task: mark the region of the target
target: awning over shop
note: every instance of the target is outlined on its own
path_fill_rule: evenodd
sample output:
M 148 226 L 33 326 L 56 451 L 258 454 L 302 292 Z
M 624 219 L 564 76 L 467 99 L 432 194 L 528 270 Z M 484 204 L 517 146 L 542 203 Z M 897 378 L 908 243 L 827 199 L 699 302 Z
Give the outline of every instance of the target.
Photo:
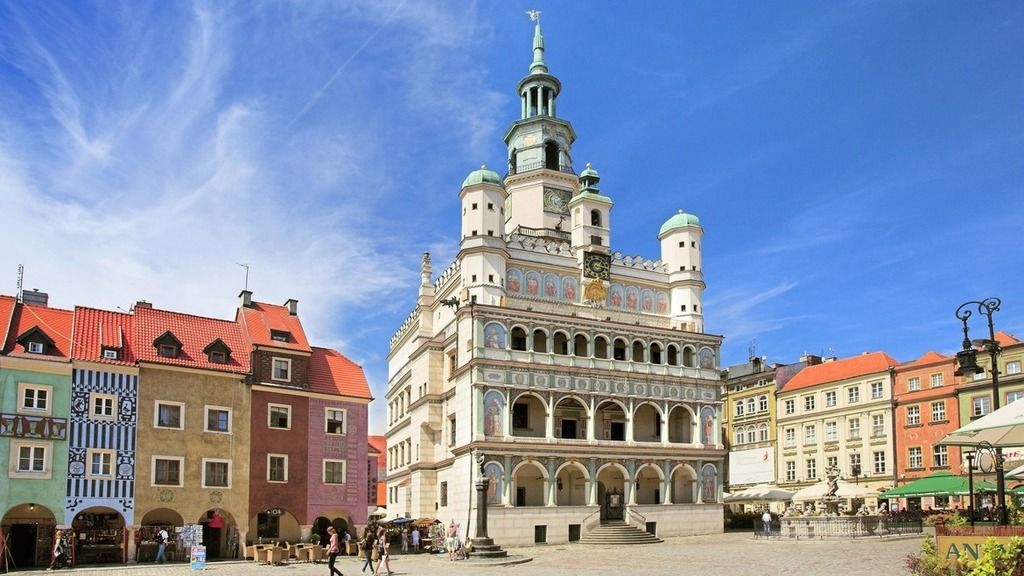
M 968 479 L 951 473 L 947 471 L 941 471 L 927 477 L 919 479 L 899 487 L 888 490 L 882 494 L 880 498 L 914 498 L 928 496 L 969 494 L 969 484 Z M 977 480 L 973 483 L 975 492 L 988 491 L 994 490 L 994 485 L 988 482 Z

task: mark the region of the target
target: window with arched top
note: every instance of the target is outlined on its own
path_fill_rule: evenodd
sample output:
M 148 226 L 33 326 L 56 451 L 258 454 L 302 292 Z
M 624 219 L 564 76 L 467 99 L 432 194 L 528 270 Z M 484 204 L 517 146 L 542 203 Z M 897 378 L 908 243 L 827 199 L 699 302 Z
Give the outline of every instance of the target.
M 568 344 L 568 339 L 565 333 L 561 332 L 557 332 L 554 334 L 553 341 L 554 346 L 553 353 L 561 355 L 568 355 L 569 351 Z
M 679 359 L 678 348 L 674 345 L 669 345 L 667 349 L 667 364 L 673 366 L 679 366 Z
M 642 341 L 637 340 L 633 343 L 632 350 L 632 360 L 635 362 L 645 362 L 645 347 Z
M 582 334 L 577 334 L 574 339 L 574 348 L 573 353 L 575 356 L 582 357 L 588 356 L 588 340 L 586 336 Z
M 626 360 L 626 351 L 627 347 L 624 340 L 620 338 L 615 338 L 613 346 L 613 359 L 622 361 Z
M 552 170 L 558 170 L 560 161 L 560 151 L 557 143 L 550 141 L 546 143 L 544 148 L 545 168 Z
M 650 362 L 653 364 L 662 364 L 662 350 L 661 346 L 657 343 L 652 343 L 650 350 Z
M 548 352 L 547 334 L 542 329 L 536 329 L 533 334 L 533 352 L 544 353 Z
M 510 345 L 512 350 L 523 351 L 527 350 L 526 342 L 527 344 L 526 333 L 522 327 L 514 327 L 510 332 Z
M 594 358 L 606 359 L 609 358 L 609 351 L 608 340 L 602 336 L 597 336 L 594 341 Z
M 600 227 L 602 224 L 601 212 L 594 208 L 591 212 L 591 225 Z
M 688 367 L 695 367 L 693 350 L 689 348 L 683 348 L 683 366 Z

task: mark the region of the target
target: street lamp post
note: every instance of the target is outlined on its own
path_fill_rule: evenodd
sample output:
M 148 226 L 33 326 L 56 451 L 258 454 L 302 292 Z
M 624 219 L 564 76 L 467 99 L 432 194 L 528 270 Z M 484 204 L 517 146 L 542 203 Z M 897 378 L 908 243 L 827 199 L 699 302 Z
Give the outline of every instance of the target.
M 970 518 L 970 524 L 973 528 L 975 524 L 974 492 L 973 473 L 973 469 L 975 457 L 975 452 L 968 452 L 965 456 L 967 460 L 968 464 L 969 499 L 968 511 Z
M 964 337 L 963 348 L 956 356 L 958 367 L 954 375 L 961 376 L 977 374 L 984 371 L 977 363 L 977 354 L 975 344 L 990 354 L 993 398 L 993 411 L 1000 408 L 1000 397 L 998 385 L 998 375 L 997 358 L 1000 348 L 995 336 L 993 320 L 993 313 L 999 311 L 1002 300 L 993 297 L 978 301 L 968 301 L 959 306 L 955 313 L 957 319 L 961 320 Z M 995 447 L 997 502 L 1000 525 L 1008 525 L 1008 510 L 1006 506 L 1005 481 L 1001 447 Z M 989 338 L 972 342 L 968 335 L 968 320 L 973 314 L 975 308 L 978 314 L 986 317 L 989 331 Z

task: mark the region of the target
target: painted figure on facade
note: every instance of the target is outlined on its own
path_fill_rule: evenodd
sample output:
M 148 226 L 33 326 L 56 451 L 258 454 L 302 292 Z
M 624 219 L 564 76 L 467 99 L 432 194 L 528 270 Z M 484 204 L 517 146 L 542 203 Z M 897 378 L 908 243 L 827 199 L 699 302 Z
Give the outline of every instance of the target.
M 714 369 L 714 354 L 712 350 L 708 348 L 702 348 L 699 353 L 699 364 L 700 368 L 705 369 Z
M 571 302 L 575 302 L 577 294 L 578 288 L 577 280 L 573 278 L 567 277 L 563 279 L 563 284 L 564 298 Z
M 522 274 L 519 270 L 513 269 L 508 269 L 506 276 L 506 287 L 509 292 L 514 293 L 519 293 L 521 289 L 522 279 Z
M 641 293 L 641 310 L 647 312 L 652 311 L 653 307 L 653 291 L 648 289 L 644 289 Z
M 506 346 L 506 333 L 503 325 L 496 323 L 490 323 L 486 325 L 484 332 L 485 348 L 504 349 Z
M 713 503 L 717 501 L 717 470 L 713 464 L 706 464 L 702 469 L 702 501 L 705 503 Z
M 557 298 L 559 295 L 559 278 L 552 274 L 545 275 L 545 296 L 549 298 Z
M 492 436 L 498 436 L 504 433 L 503 419 L 505 403 L 504 395 L 499 391 L 493 390 L 484 395 L 484 427 L 485 435 Z
M 626 288 L 626 308 L 630 310 L 637 310 L 638 302 L 638 292 L 637 288 L 632 286 Z
M 503 489 L 503 476 L 501 468 L 499 464 L 491 461 L 484 466 L 484 476 L 489 479 L 489 483 L 487 493 L 487 500 L 489 504 L 501 504 Z
M 609 300 L 612 307 L 621 308 L 623 304 L 623 287 L 617 284 L 613 284 L 610 288 L 609 293 Z
M 540 274 L 536 272 L 531 271 L 526 273 L 525 277 L 526 281 L 526 291 L 528 295 L 535 296 L 539 295 L 540 283 Z
M 706 444 L 714 444 L 714 410 L 708 407 L 706 407 L 701 410 L 701 443 Z
M 668 311 L 668 294 L 661 292 L 657 292 L 657 312 L 663 314 Z

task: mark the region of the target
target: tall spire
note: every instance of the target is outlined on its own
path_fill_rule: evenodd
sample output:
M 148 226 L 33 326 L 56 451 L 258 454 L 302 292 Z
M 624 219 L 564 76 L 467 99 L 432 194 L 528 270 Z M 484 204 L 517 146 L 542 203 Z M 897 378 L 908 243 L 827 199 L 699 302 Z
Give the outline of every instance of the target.
M 526 12 L 535 23 L 535 30 L 533 42 L 533 61 L 530 68 L 530 74 L 548 74 L 548 69 L 544 60 L 544 43 L 541 29 L 540 16 L 541 12 L 537 10 L 531 10 Z

